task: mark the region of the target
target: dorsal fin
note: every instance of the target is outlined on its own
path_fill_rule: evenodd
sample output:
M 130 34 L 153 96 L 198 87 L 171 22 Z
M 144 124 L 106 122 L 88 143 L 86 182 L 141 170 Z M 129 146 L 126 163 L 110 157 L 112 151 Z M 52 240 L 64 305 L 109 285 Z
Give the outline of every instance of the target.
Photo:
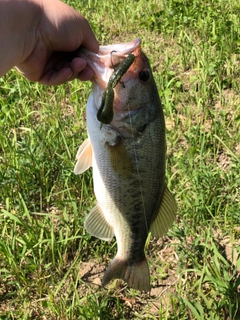
M 175 220 L 177 209 L 177 205 L 175 200 L 167 187 L 165 187 L 164 193 L 162 199 L 162 200 L 159 211 L 156 217 L 151 225 L 150 230 L 152 234 L 152 236 L 158 238 L 164 235 L 168 230 L 171 226 L 174 220 Z
M 76 156 L 77 162 L 74 168 L 74 173 L 76 174 L 80 174 L 87 170 L 91 165 L 92 167 L 92 148 L 91 143 L 89 138 L 87 138 L 82 144 L 79 148 Z
M 84 225 L 87 231 L 92 235 L 102 240 L 104 240 L 108 241 L 112 239 L 114 235 L 114 231 L 113 229 L 108 223 L 105 218 L 99 205 L 97 204 L 90 212 L 85 221 Z

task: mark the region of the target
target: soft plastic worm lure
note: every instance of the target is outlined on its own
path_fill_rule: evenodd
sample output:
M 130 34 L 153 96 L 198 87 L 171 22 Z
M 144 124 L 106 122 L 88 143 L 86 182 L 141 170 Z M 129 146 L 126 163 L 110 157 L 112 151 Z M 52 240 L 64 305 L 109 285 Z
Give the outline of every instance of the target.
M 134 62 L 135 58 L 134 54 L 130 54 L 117 66 L 110 78 L 108 82 L 107 88 L 104 92 L 102 98 L 101 104 L 99 109 L 97 113 L 97 119 L 101 122 L 105 124 L 109 124 L 112 121 L 113 117 L 113 110 L 114 92 L 113 88 L 118 84 L 122 76 L 125 74 L 132 64 Z
M 131 54 L 127 56 L 115 69 L 109 80 L 108 85 L 109 86 L 113 88 L 117 85 L 123 75 L 125 74 L 132 64 L 134 62 L 135 58 L 134 54 Z
M 109 87 L 111 88 L 107 88 L 103 93 L 101 104 L 99 109 L 98 110 L 97 114 L 97 118 L 101 123 L 108 124 L 112 121 L 113 117 L 113 106 L 114 96 L 114 92 L 113 88 Z

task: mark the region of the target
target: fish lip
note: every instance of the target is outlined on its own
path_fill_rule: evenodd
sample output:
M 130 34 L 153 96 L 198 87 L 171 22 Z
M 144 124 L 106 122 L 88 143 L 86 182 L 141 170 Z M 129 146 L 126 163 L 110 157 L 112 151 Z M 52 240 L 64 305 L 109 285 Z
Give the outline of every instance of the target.
M 100 46 L 99 53 L 99 55 L 106 56 L 107 56 L 112 52 L 116 52 L 116 53 L 124 58 L 131 53 L 138 47 L 140 46 L 141 42 L 140 38 L 137 38 L 132 41 L 127 43 L 120 44 L 116 44 L 105 46 Z
M 130 54 L 134 52 L 138 48 L 140 47 L 141 42 L 140 38 L 137 38 L 132 41 L 127 43 L 109 45 L 105 46 L 100 46 L 99 52 L 97 54 L 82 47 L 78 52 L 78 56 L 86 60 L 88 66 L 92 69 L 94 73 L 94 78 L 93 76 L 92 82 L 100 86 L 102 90 L 106 89 L 109 79 L 113 72 L 115 67 Z

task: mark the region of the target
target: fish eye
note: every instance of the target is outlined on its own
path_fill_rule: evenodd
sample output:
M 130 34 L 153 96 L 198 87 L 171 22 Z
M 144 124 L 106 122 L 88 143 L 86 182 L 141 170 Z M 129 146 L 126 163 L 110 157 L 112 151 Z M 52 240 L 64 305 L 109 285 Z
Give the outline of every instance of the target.
M 147 82 L 148 81 L 150 77 L 150 73 L 149 70 L 145 69 L 144 71 L 144 69 L 140 71 L 139 74 L 139 79 L 144 82 Z

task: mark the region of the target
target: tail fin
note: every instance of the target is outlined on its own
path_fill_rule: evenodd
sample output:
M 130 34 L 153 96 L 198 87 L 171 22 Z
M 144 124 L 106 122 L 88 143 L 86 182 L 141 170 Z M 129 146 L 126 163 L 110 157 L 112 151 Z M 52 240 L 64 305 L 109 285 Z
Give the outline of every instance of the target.
M 147 292 L 150 291 L 150 278 L 148 264 L 145 256 L 141 261 L 135 262 L 130 265 L 128 261 L 121 259 L 116 256 L 112 261 L 106 271 L 103 278 L 102 282 L 102 286 L 106 285 L 112 280 L 116 278 L 122 279 L 127 282 L 128 286 L 134 289 Z

